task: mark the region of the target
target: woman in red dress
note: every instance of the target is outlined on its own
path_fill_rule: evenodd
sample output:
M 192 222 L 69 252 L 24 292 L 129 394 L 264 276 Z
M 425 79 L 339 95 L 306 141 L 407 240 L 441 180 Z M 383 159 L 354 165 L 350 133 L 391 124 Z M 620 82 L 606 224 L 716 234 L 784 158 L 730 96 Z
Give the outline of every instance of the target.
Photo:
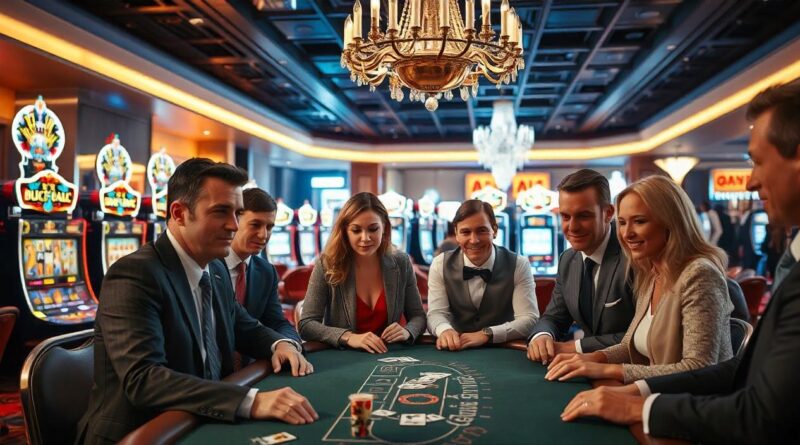
M 391 228 L 387 211 L 375 195 L 364 192 L 352 196 L 342 208 L 323 252 L 316 262 L 309 284 L 298 329 L 303 340 L 324 342 L 335 347 L 349 347 L 375 353 L 387 352 L 389 343 L 404 342 L 411 343 L 425 331 L 426 319 L 417 287 L 414 271 L 407 254 L 393 249 L 391 242 Z M 403 327 L 400 318 L 404 316 L 407 322 Z

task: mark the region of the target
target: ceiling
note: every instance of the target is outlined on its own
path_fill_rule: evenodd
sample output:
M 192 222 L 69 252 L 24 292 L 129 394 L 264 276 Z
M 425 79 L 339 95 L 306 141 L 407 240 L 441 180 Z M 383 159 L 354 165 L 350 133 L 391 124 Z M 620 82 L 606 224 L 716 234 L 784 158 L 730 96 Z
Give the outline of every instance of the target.
M 797 38 L 800 19 L 800 2 L 793 0 L 566 0 L 510 1 L 523 21 L 526 68 L 516 83 L 499 88 L 482 83 L 478 97 L 465 103 L 458 98 L 441 102 L 437 112 L 429 112 L 419 103 L 391 101 L 386 84 L 372 94 L 367 87 L 358 87 L 340 65 L 343 23 L 354 2 L 346 0 L 68 0 L 72 6 L 233 87 L 317 136 L 378 142 L 409 141 L 470 141 L 473 127 L 490 123 L 493 101 L 501 97 L 514 100 L 518 123 L 534 126 L 538 140 L 580 139 L 619 134 L 637 130 L 673 105 L 697 94 L 700 85 L 721 73 L 735 74 L 735 67 L 776 37 Z M 495 1 L 492 22 L 499 23 L 499 2 Z

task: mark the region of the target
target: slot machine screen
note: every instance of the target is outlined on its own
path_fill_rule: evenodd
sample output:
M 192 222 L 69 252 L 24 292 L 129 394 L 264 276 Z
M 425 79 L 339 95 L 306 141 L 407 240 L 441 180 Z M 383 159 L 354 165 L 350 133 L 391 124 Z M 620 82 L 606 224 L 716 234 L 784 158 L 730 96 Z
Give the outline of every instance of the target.
M 321 233 L 320 239 L 321 243 L 321 247 L 324 249 L 330 236 L 330 231 L 324 230 Z
M 403 241 L 403 237 L 402 228 L 400 227 L 395 227 L 393 226 L 391 230 L 391 241 L 394 246 L 398 247 L 402 247 Z
M 530 256 L 553 255 L 553 231 L 548 228 L 525 228 L 522 233 L 522 255 Z
M 286 232 L 273 232 L 271 238 L 269 242 L 268 249 L 269 255 L 274 256 L 280 256 L 291 255 L 290 232 Z
M 299 236 L 299 240 L 300 254 L 305 255 L 313 256 L 316 252 L 314 244 L 314 232 L 300 232 Z
M 504 229 L 500 228 L 498 228 L 497 235 L 493 241 L 495 245 L 502 246 L 503 246 L 505 241 L 504 234 Z
M 768 223 L 768 215 L 764 212 L 759 212 L 754 214 L 751 227 L 752 233 L 752 240 L 755 251 L 761 253 L 761 246 L 763 242 L 766 237 L 766 226 Z
M 136 237 L 106 237 L 106 261 L 107 267 L 109 267 L 118 260 L 123 257 L 138 250 L 140 246 L 140 238 Z
M 432 232 L 429 230 L 425 230 L 419 232 L 420 240 L 420 247 L 423 252 L 432 252 L 434 249 Z
M 23 253 L 22 257 L 25 280 L 34 280 L 46 278 L 63 278 L 79 275 L 79 270 L 78 239 L 26 238 L 23 241 Z

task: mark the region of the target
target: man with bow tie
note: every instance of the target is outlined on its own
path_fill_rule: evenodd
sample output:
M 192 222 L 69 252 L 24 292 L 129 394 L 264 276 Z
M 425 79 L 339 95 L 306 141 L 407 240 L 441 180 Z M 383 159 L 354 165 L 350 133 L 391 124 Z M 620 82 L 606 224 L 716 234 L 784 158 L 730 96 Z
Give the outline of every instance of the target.
M 468 200 L 459 207 L 453 220 L 459 248 L 441 254 L 434 259 L 429 272 L 428 313 L 429 330 L 437 337 L 437 348 L 453 351 L 481 346 L 487 343 L 499 343 L 528 337 L 539 315 L 534 291 L 535 285 L 528 260 L 501 246 L 495 246 L 493 242 L 498 230 L 494 212 L 489 204 L 478 200 Z

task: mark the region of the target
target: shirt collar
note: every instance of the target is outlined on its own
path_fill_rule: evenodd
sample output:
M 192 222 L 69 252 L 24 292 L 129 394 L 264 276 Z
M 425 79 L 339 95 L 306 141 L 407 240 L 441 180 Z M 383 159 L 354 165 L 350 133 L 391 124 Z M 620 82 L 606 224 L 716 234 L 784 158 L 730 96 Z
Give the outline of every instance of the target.
M 791 243 L 789 248 L 792 255 L 796 261 L 800 261 L 800 232 L 798 232 Z
M 192 293 L 199 287 L 199 281 L 201 280 L 203 272 L 208 272 L 208 267 L 204 268 L 200 267 L 198 263 L 185 251 L 170 231 L 171 230 L 167 229 L 167 236 L 174 249 L 175 249 L 178 255 L 190 286 Z
M 602 242 L 596 250 L 591 255 L 587 255 L 583 252 L 581 252 L 582 257 L 584 261 L 588 257 L 592 259 L 592 261 L 598 265 L 601 264 L 612 233 L 612 228 L 609 226 L 608 230 Z
M 470 267 L 482 269 L 487 269 L 492 270 L 495 261 L 496 253 L 495 255 L 496 247 L 493 244 L 491 253 L 489 258 L 481 265 L 474 265 L 462 251 L 463 260 L 465 266 Z
M 249 267 L 249 264 L 252 256 L 249 255 L 243 260 L 239 257 L 236 253 L 232 247 L 229 253 L 225 258 L 225 262 L 228 269 L 231 270 L 235 269 L 242 261 Z

